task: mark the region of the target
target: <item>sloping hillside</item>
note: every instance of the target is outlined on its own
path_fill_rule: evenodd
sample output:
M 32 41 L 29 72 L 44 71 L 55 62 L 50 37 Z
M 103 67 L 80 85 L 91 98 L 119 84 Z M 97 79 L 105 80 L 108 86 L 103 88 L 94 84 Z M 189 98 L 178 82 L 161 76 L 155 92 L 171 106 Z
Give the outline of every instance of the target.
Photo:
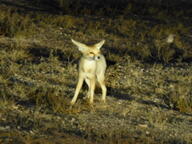
M 80 2 L 73 14 L 71 8 L 66 5 L 58 5 L 54 3 L 52 7 L 45 1 L 34 1 L 29 4 L 27 1 L 21 0 L 14 1 L 8 0 L 3 0 L 0 6 L 0 143 L 6 144 L 11 143 L 26 144 L 30 143 L 34 144 L 38 143 L 63 144 L 96 144 L 100 143 L 107 144 L 152 144 L 156 143 L 177 144 L 192 144 L 192 86 L 192 53 L 191 49 L 192 39 L 190 9 L 170 11 L 169 7 L 163 10 L 155 6 L 145 7 L 141 10 L 141 13 L 135 13 L 141 6 L 134 3 L 128 3 L 126 9 L 115 9 L 111 8 L 106 9 L 102 8 L 96 12 L 88 9 L 78 9 L 82 7 Z M 90 106 L 84 97 L 87 91 L 87 85 L 84 86 L 76 104 L 72 108 L 69 104 L 74 92 L 78 76 L 77 68 L 78 60 L 81 55 L 77 48 L 71 42 L 70 38 L 89 44 L 105 39 L 106 42 L 102 49 L 107 61 L 106 83 L 108 91 L 107 100 L 105 104 L 100 101 L 101 93 L 99 87 L 96 91 L 94 104 Z M 168 39 L 173 36 L 173 41 Z M 66 6 L 64 12 L 62 7 Z M 107 13 L 111 10 L 111 14 Z

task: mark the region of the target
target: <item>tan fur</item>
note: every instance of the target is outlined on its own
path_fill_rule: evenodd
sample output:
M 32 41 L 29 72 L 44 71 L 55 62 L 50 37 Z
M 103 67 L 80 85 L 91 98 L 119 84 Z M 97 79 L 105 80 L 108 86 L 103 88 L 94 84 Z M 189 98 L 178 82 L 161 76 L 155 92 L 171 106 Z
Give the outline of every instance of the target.
M 103 45 L 105 41 L 106 40 L 103 40 L 100 42 L 94 45 L 90 46 L 84 44 L 76 41 L 72 39 L 72 42 L 78 47 L 79 51 L 81 51 L 83 55 L 80 60 L 79 63 L 79 76 L 78 81 L 73 99 L 71 101 L 71 105 L 73 105 L 76 101 L 78 96 L 84 80 L 87 84 L 89 88 L 87 95 L 87 96 L 89 100 L 90 104 L 92 104 L 94 99 L 94 95 L 96 80 L 100 84 L 102 91 L 102 99 L 100 99 L 104 102 L 106 101 L 106 97 L 107 89 L 104 82 L 105 78 L 104 73 L 105 75 L 106 65 L 106 61 L 104 56 L 100 53 L 100 49 Z

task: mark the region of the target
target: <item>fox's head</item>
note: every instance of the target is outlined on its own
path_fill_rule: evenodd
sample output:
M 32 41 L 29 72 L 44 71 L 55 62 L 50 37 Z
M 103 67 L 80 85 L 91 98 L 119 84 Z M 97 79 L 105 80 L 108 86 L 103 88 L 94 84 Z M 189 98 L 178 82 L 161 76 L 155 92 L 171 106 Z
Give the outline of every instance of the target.
M 100 41 L 100 42 L 90 46 L 87 45 L 76 41 L 72 39 L 71 39 L 74 44 L 78 47 L 79 51 L 81 51 L 83 54 L 83 56 L 89 59 L 96 60 L 100 59 L 100 55 L 101 55 L 100 49 L 103 45 L 105 42 L 105 40 Z

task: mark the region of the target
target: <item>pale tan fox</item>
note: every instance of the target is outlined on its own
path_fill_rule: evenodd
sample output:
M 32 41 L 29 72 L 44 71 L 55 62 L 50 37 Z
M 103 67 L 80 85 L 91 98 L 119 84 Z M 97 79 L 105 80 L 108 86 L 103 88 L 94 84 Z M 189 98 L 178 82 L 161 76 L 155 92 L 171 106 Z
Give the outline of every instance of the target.
M 91 46 L 89 46 L 71 39 L 74 44 L 78 47 L 79 51 L 81 51 L 83 55 L 80 60 L 79 63 L 79 76 L 78 81 L 73 99 L 71 101 L 71 105 L 73 105 L 76 101 L 78 96 L 84 80 L 87 84 L 89 89 L 87 95 L 88 100 L 89 98 L 89 103 L 92 104 L 94 99 L 94 93 L 96 82 L 96 81 L 100 84 L 102 91 L 102 97 L 101 99 L 104 103 L 106 99 L 106 97 L 107 89 L 104 81 L 105 77 L 106 63 L 105 57 L 101 54 L 100 49 L 103 45 L 105 42 L 105 40 L 102 40 L 102 41 Z

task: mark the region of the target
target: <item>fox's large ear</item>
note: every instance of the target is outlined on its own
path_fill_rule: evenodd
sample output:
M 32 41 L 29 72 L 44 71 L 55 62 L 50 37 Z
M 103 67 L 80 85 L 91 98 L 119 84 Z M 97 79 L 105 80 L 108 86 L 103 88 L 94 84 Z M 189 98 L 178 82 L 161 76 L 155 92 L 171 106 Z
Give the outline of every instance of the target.
M 78 47 L 79 51 L 83 52 L 83 51 L 87 50 L 87 45 L 84 44 L 76 41 L 72 39 L 70 40 Z
M 105 40 L 103 40 L 98 43 L 94 45 L 97 49 L 100 49 L 103 45 L 105 42 Z

